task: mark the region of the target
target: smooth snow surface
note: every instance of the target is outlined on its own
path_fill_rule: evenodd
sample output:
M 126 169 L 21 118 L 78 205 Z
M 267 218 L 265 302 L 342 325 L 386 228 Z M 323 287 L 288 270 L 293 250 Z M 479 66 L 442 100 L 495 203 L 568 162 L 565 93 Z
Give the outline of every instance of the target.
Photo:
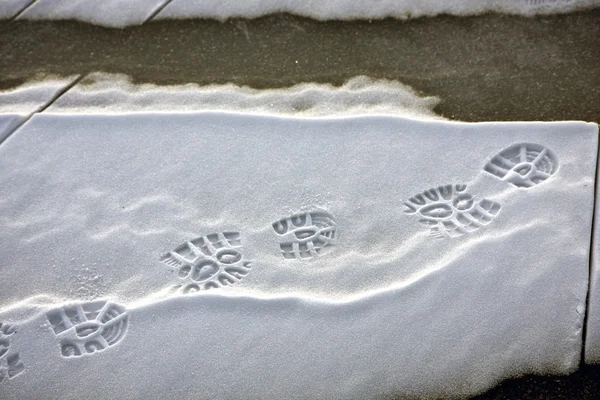
M 432 111 L 439 102 L 437 97 L 421 97 L 411 88 L 395 81 L 379 80 L 361 76 L 350 79 L 347 83 L 339 87 L 326 84 L 305 83 L 288 88 L 261 90 L 237 86 L 232 84 L 201 86 L 194 84 L 171 86 L 158 86 L 150 84 L 135 85 L 124 75 L 96 73 L 89 75 L 54 103 L 47 111 L 55 113 L 113 113 L 155 111 L 170 112 L 224 111 L 278 115 L 290 115 L 316 117 L 329 116 L 354 116 L 362 114 L 378 114 L 395 115 L 420 119 L 443 119 Z
M 34 1 L 35 0 L 0 0 L 0 19 L 8 19 L 12 18 Z
M 47 78 L 41 81 L 27 83 L 15 89 L 4 91 L 0 91 L 0 142 L 33 113 L 38 111 L 47 106 L 63 90 L 77 78 L 74 76 L 64 78 Z
M 19 114 L 10 114 L 2 113 L 0 116 L 0 142 L 6 137 L 27 118 L 25 115 Z
M 141 24 L 163 5 L 168 0 L 39 0 L 23 13 L 19 18 L 22 19 L 52 19 L 56 20 L 67 19 L 73 19 L 111 27 L 120 27 Z
M 75 19 L 100 25 L 115 27 L 141 24 L 158 11 L 155 19 L 178 18 L 214 18 L 223 20 L 235 17 L 253 18 L 273 13 L 285 12 L 322 20 L 339 19 L 349 19 L 410 18 L 442 14 L 459 15 L 473 15 L 488 12 L 499 12 L 523 15 L 531 15 L 568 12 L 584 8 L 600 6 L 600 0 L 424 0 L 420 1 L 408 0 L 381 0 L 374 2 L 370 0 L 338 0 L 332 1 L 308 0 L 174 0 L 169 3 L 165 0 L 38 0 L 35 4 L 24 12 L 19 18 L 24 19 Z
M 565 374 L 578 367 L 586 295 L 598 127 L 587 123 L 455 123 L 383 117 L 335 119 L 276 118 L 222 113 L 98 115 L 55 114 L 38 114 L 0 146 L 0 245 L 2 270 L 0 316 L 9 349 L 0 359 L 9 376 L 0 385 L 1 399 L 56 398 L 162 399 L 209 398 L 313 399 L 318 398 L 368 399 L 389 396 L 457 396 L 478 393 L 505 377 L 528 372 Z

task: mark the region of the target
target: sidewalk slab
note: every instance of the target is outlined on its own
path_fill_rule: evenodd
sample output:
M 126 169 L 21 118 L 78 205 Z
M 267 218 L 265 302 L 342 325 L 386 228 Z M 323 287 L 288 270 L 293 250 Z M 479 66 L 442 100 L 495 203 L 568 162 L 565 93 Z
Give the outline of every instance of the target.
M 505 378 L 527 373 L 570 373 L 579 366 L 587 287 L 598 134 L 598 125 L 587 123 L 480 123 L 428 122 L 390 117 L 311 119 L 270 117 L 220 113 L 92 115 L 42 113 L 35 116 L 0 148 L 0 185 L 5 193 L 0 204 L 0 320 L 19 325 L 11 346 L 28 369 L 0 387 L 1 399 L 33 398 L 40 393 L 53 398 L 97 397 L 123 399 L 142 393 L 148 398 L 236 398 L 242 389 L 246 398 L 307 398 L 456 397 L 477 394 Z
M 122 27 L 132 25 L 138 25 L 142 23 L 164 4 L 168 0 L 104 0 L 100 1 L 94 0 L 40 0 L 22 14 L 18 19 L 41 20 L 49 19 L 54 20 L 65 20 L 72 19 L 110 27 Z

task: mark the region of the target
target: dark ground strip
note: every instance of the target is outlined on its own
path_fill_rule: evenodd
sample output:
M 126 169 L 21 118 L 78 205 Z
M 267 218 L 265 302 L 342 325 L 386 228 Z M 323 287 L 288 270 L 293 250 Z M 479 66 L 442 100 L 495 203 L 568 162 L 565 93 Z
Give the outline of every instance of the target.
M 359 75 L 397 80 L 413 87 L 424 94 L 439 96 L 443 101 L 435 110 L 447 118 L 468 121 L 499 120 L 575 120 L 600 121 L 600 9 L 570 14 L 532 18 L 491 14 L 471 17 L 442 16 L 404 21 L 390 19 L 373 21 L 335 21 L 323 22 L 287 15 L 276 15 L 251 20 L 235 19 L 223 23 L 212 20 L 153 21 L 143 25 L 121 29 L 110 29 L 71 21 L 55 22 L 0 21 L 0 89 L 11 87 L 35 77 L 37 73 L 62 75 L 81 74 L 97 71 L 123 73 L 132 77 L 136 83 L 181 84 L 192 82 L 203 84 L 232 82 L 257 88 L 284 87 L 303 82 L 342 84 L 346 79 Z
M 600 366 L 582 366 L 578 371 L 571 375 L 564 377 L 550 377 L 528 376 L 517 379 L 506 380 L 496 387 L 482 395 L 472 398 L 472 400 L 589 400 L 596 400 L 600 398 Z
M 193 82 L 200 84 L 233 83 L 259 88 L 277 88 L 305 82 L 341 84 L 349 78 L 359 75 L 396 80 L 409 85 L 426 95 L 437 95 L 443 100 L 435 111 L 446 117 L 465 121 L 510 120 L 583 120 L 600 122 L 600 9 L 572 14 L 532 18 L 496 15 L 465 17 L 444 16 L 404 21 L 393 20 L 344 22 L 338 21 L 323 22 L 287 15 L 277 15 L 251 20 L 235 19 L 223 23 L 211 20 L 155 21 L 139 26 L 122 29 L 109 29 L 71 21 L 55 22 L 0 21 L 0 89 L 7 89 L 36 78 L 39 74 L 70 75 L 100 71 L 127 74 L 137 83 L 182 84 Z M 505 381 L 475 400 L 534 399 L 600 399 L 600 366 L 583 366 L 574 374 L 564 377 L 546 377 L 530 376 Z
M 472 397 L 470 400 L 596 400 L 600 398 L 600 366 L 583 366 L 576 372 L 568 376 L 553 377 L 537 376 L 532 375 L 514 379 L 505 380 L 496 387 L 481 395 Z M 401 395 L 395 396 L 382 396 L 380 400 L 417 400 L 417 398 L 408 398 Z

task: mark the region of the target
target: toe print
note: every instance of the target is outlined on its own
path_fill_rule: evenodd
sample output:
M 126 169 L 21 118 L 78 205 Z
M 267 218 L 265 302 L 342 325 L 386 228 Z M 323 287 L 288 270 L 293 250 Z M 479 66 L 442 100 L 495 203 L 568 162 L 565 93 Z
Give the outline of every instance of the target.
M 314 212 L 298 214 L 280 220 L 272 224 L 273 228 L 277 234 L 283 238 L 280 247 L 283 257 L 287 259 L 307 259 L 314 258 L 322 254 L 334 245 L 336 237 L 336 224 L 332 215 L 326 212 Z
M 484 198 L 479 198 L 466 192 L 467 185 L 446 185 L 427 190 L 412 197 L 404 204 L 406 214 L 419 216 L 420 223 L 429 227 L 431 235 L 438 238 L 460 236 L 474 231 L 490 223 L 499 212 L 501 208 L 500 204 Z
M 7 354 L 10 348 L 10 337 L 15 333 L 16 329 L 12 326 L 6 323 L 0 322 L 0 358 Z
M 239 232 L 225 232 L 207 235 L 192 240 L 163 255 L 160 259 L 166 265 L 177 270 L 180 279 L 186 281 L 178 286 L 182 291 L 186 293 L 232 285 L 247 275 L 251 267 L 251 261 L 244 261 L 241 249 L 241 236 Z
M 0 383 L 7 379 L 11 379 L 23 372 L 25 368 L 24 364 L 20 361 L 19 353 L 12 351 L 11 346 L 11 340 L 16 331 L 15 327 L 6 323 L 0 322 Z
M 62 307 L 48 312 L 47 317 L 56 336 L 60 339 L 62 357 L 75 357 L 98 352 L 109 348 L 121 341 L 127 332 L 129 318 L 126 308 L 118 304 L 104 301 L 96 301 Z
M 493 157 L 484 167 L 485 171 L 513 184 L 518 187 L 528 188 L 543 182 L 554 174 L 558 170 L 559 164 L 558 159 L 551 150 L 539 144 L 525 143 L 521 143 L 509 147 Z

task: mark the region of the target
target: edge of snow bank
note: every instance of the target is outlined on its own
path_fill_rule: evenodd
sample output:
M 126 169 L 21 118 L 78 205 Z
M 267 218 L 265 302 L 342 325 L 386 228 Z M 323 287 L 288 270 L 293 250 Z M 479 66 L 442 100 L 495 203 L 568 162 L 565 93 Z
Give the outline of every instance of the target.
M 173 112 L 223 111 L 267 115 L 281 115 L 307 117 L 355 116 L 360 114 L 401 116 L 416 119 L 443 119 L 432 110 L 441 100 L 431 96 L 422 97 L 413 89 L 396 81 L 374 79 L 364 76 L 354 77 L 341 86 L 337 87 L 327 84 L 305 83 L 286 88 L 262 90 L 231 84 L 200 86 L 196 84 L 161 86 L 150 84 L 135 85 L 126 75 L 95 73 L 89 75 L 57 100 L 46 111 L 53 113 L 93 113 Z
M 242 2 L 235 0 L 196 0 L 186 1 L 176 0 L 166 6 L 164 10 L 156 16 L 156 19 L 202 17 L 223 20 L 234 18 L 254 18 L 274 13 L 289 13 L 321 20 L 383 19 L 388 18 L 408 19 L 443 14 L 465 16 L 493 12 L 530 16 L 544 14 L 564 13 L 591 7 L 600 6 L 600 1 L 596 0 L 459 0 L 452 1 L 438 0 L 427 0 L 416 2 L 409 0 L 383 0 L 375 1 L 338 0 L 328 2 L 309 0 L 254 0 Z

